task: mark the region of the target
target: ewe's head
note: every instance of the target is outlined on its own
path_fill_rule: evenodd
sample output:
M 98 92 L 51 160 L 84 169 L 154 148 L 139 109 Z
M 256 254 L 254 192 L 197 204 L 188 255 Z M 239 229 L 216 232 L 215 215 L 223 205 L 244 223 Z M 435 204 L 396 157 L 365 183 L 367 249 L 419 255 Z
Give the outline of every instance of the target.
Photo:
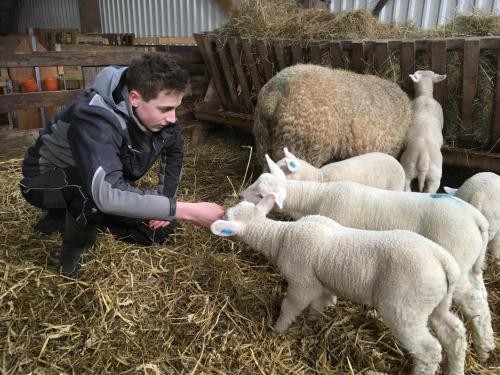
M 285 157 L 276 163 L 284 173 L 287 179 L 292 180 L 305 180 L 308 173 L 311 169 L 315 169 L 314 167 L 305 161 L 295 156 L 295 155 L 288 151 L 287 147 L 284 147 L 284 151 Z
M 247 225 L 258 222 L 260 220 L 264 219 L 271 210 L 275 202 L 275 196 L 270 194 L 261 199 L 259 203 L 255 204 L 250 202 L 242 201 L 235 206 L 228 209 L 226 212 L 225 220 L 216 220 L 210 227 L 213 234 L 223 237 L 238 235 L 243 233 Z
M 264 173 L 251 185 L 247 189 L 243 191 L 242 195 L 244 200 L 250 202 L 257 203 L 265 196 L 272 194 L 276 197 L 276 204 L 281 208 L 283 208 L 283 204 L 286 197 L 286 176 L 277 164 L 272 161 L 266 153 L 266 159 L 271 173 Z

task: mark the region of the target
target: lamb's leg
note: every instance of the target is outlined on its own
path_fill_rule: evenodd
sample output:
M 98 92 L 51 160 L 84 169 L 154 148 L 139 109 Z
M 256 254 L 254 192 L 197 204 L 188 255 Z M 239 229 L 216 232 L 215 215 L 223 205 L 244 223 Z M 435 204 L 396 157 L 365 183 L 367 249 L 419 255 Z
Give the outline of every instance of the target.
M 392 312 L 383 311 L 379 309 L 381 315 L 395 337 L 412 356 L 414 360 L 412 375 L 424 375 L 435 374 L 442 357 L 441 352 L 442 348 L 439 342 L 428 330 L 427 325 L 428 315 L 421 313 L 417 315 L 415 309 L 409 309 L 407 314 L 402 314 L 401 308 L 397 312 L 395 307 Z
M 311 303 L 309 317 L 311 320 L 315 320 L 319 319 L 324 310 L 328 306 L 332 306 L 336 304 L 337 297 L 330 292 L 326 289 L 324 289 L 322 295 Z
M 494 237 L 489 241 L 488 246 L 488 251 L 492 254 L 495 259 L 495 261 L 499 266 L 500 264 L 500 230 L 498 230 Z
M 450 375 L 464 375 L 464 365 L 467 346 L 466 339 L 465 327 L 458 317 L 449 311 L 449 303 L 448 306 L 438 306 L 430 317 L 430 324 L 436 333 L 443 348 L 447 355 L 449 372 Z
M 322 288 L 313 289 L 309 288 L 299 288 L 289 285 L 288 293 L 285 297 L 282 302 L 280 314 L 273 328 L 274 332 L 278 334 L 284 332 L 301 312 L 315 300 L 321 297 L 322 293 Z
M 481 274 L 474 274 L 472 271 L 467 275 L 462 276 L 458 283 L 454 293 L 453 298 L 461 307 L 466 318 L 471 321 L 473 333 L 473 342 L 479 361 L 486 361 L 491 353 L 495 349 L 494 336 L 491 321 L 491 316 L 487 298 L 487 292 Z
M 424 192 L 429 193 L 436 193 L 439 188 L 440 184 L 440 178 L 437 179 L 433 178 L 427 178 L 425 186 Z
M 405 179 L 405 190 L 406 192 L 410 192 L 412 191 L 411 188 L 411 183 L 412 179 L 407 177 Z

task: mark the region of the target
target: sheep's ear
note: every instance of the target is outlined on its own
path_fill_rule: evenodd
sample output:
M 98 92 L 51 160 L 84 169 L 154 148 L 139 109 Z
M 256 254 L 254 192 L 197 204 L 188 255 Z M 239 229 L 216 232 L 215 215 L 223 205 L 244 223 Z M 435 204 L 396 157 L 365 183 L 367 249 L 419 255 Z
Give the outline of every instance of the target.
M 413 82 L 418 82 L 420 77 L 416 74 L 409 74 L 409 76 Z
M 271 211 L 276 201 L 276 196 L 274 193 L 270 193 L 260 200 L 260 201 L 256 206 L 258 209 L 266 215 Z
M 444 186 L 443 188 L 446 193 L 450 195 L 456 195 L 456 194 L 458 190 L 459 189 L 453 188 L 449 188 L 451 187 Z
M 287 148 L 286 147 L 284 148 L 285 160 L 286 164 L 289 171 L 293 173 L 297 172 L 298 168 L 298 163 L 297 159 L 293 154 L 289 152 Z
M 280 209 L 283 209 L 286 196 L 286 191 L 285 189 L 281 189 L 275 197 L 275 201 L 277 205 Z
M 266 162 L 267 160 L 268 167 L 271 173 L 272 174 L 283 179 L 286 179 L 286 177 L 284 173 L 278 165 L 270 158 L 268 154 L 265 154 Z
M 210 227 L 212 233 L 218 236 L 225 237 L 237 235 L 241 233 L 241 228 L 238 222 L 222 220 L 218 220 L 214 222 L 213 222 Z
M 442 75 L 438 74 L 434 74 L 433 78 L 432 79 L 433 83 L 437 83 L 442 81 L 446 79 L 447 77 L 447 75 L 446 74 Z

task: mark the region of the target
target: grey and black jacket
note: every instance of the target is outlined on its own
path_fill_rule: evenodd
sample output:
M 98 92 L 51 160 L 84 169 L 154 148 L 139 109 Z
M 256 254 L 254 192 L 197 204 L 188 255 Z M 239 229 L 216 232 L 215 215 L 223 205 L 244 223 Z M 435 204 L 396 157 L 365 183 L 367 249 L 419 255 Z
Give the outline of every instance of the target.
M 77 167 L 81 179 L 83 189 L 103 213 L 141 219 L 171 220 L 176 214 L 175 194 L 180 181 L 183 153 L 183 146 L 179 122 L 166 127 L 159 132 L 152 132 L 142 125 L 133 112 L 128 99 L 128 89 L 124 82 L 126 68 L 108 67 L 101 71 L 92 87 L 84 92 L 73 105 L 55 116 L 42 130 L 37 142 L 28 150 L 23 165 L 23 175 L 28 178 L 60 168 Z M 158 158 L 160 158 L 159 182 L 157 192 L 137 187 L 132 183 L 144 175 Z

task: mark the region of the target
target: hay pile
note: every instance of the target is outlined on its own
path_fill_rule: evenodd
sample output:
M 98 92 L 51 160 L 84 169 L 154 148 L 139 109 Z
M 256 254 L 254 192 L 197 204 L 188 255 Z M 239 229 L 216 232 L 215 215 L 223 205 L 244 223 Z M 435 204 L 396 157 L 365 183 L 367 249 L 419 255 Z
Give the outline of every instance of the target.
M 330 308 L 319 323 L 307 323 L 302 315 L 287 333 L 277 338 L 266 337 L 268 326 L 276 319 L 286 286 L 276 269 L 263 258 L 244 245 L 213 236 L 207 231 L 186 222 L 172 243 L 148 248 L 116 241 L 108 233 L 101 233 L 79 280 L 66 279 L 57 274 L 59 235 L 41 239 L 31 231 L 40 211 L 31 207 L 21 198 L 17 183 L 20 176 L 19 159 L 0 162 L 0 219 L 2 223 L 0 246 L 0 366 L 2 374 L 287 374 L 368 374 L 369 370 L 394 374 L 408 374 L 411 362 L 373 310 L 343 301 L 335 308 Z M 232 136 L 229 129 L 211 135 L 206 145 L 192 150 L 187 142 L 184 176 L 178 199 L 187 201 L 210 200 L 230 204 L 238 199 L 233 195 L 251 178 L 253 163 L 248 164 L 251 143 L 240 136 Z M 500 267 L 492 265 L 485 274 L 496 333 L 500 326 Z M 468 374 L 497 374 L 500 357 L 498 348 L 488 363 L 480 365 L 469 350 L 466 365 Z M 148 186 L 156 180 L 153 172 L 142 183 Z
M 426 30 L 420 29 L 411 24 L 399 25 L 382 23 L 368 11 L 361 10 L 339 13 L 333 13 L 324 9 L 304 9 L 296 6 L 295 0 L 240 0 L 225 24 L 214 31 L 221 36 L 231 36 L 265 38 L 316 39 L 340 39 L 349 40 L 393 38 L 397 39 L 437 37 L 490 36 L 500 36 L 500 16 L 476 12 L 471 15 L 459 15 L 443 26 L 432 30 Z
M 422 30 L 410 24 L 401 26 L 383 24 L 370 13 L 362 10 L 337 14 L 322 9 L 306 9 L 298 8 L 293 0 L 242 0 L 227 22 L 215 32 L 223 39 L 230 36 L 265 38 L 285 38 L 301 40 L 326 40 L 396 39 L 500 35 L 500 16 L 496 16 L 479 13 L 466 16 L 458 16 L 447 24 L 434 30 Z M 479 146 L 489 143 L 489 132 L 491 121 L 497 55 L 497 51 L 481 50 L 477 94 L 473 102 L 473 117 L 476 130 L 473 137 Z M 445 108 L 445 144 L 452 146 L 456 144 L 460 132 L 461 119 L 463 52 L 448 51 L 448 96 Z M 373 51 L 367 53 L 366 59 L 368 66 L 366 73 L 379 75 L 401 85 L 402 81 L 398 53 L 393 52 L 381 71 L 376 71 L 373 66 Z M 416 69 L 431 69 L 430 53 L 419 51 L 416 57 Z M 349 53 L 344 53 L 345 68 L 349 69 L 351 65 Z M 324 55 L 323 64 L 329 65 L 328 57 Z

